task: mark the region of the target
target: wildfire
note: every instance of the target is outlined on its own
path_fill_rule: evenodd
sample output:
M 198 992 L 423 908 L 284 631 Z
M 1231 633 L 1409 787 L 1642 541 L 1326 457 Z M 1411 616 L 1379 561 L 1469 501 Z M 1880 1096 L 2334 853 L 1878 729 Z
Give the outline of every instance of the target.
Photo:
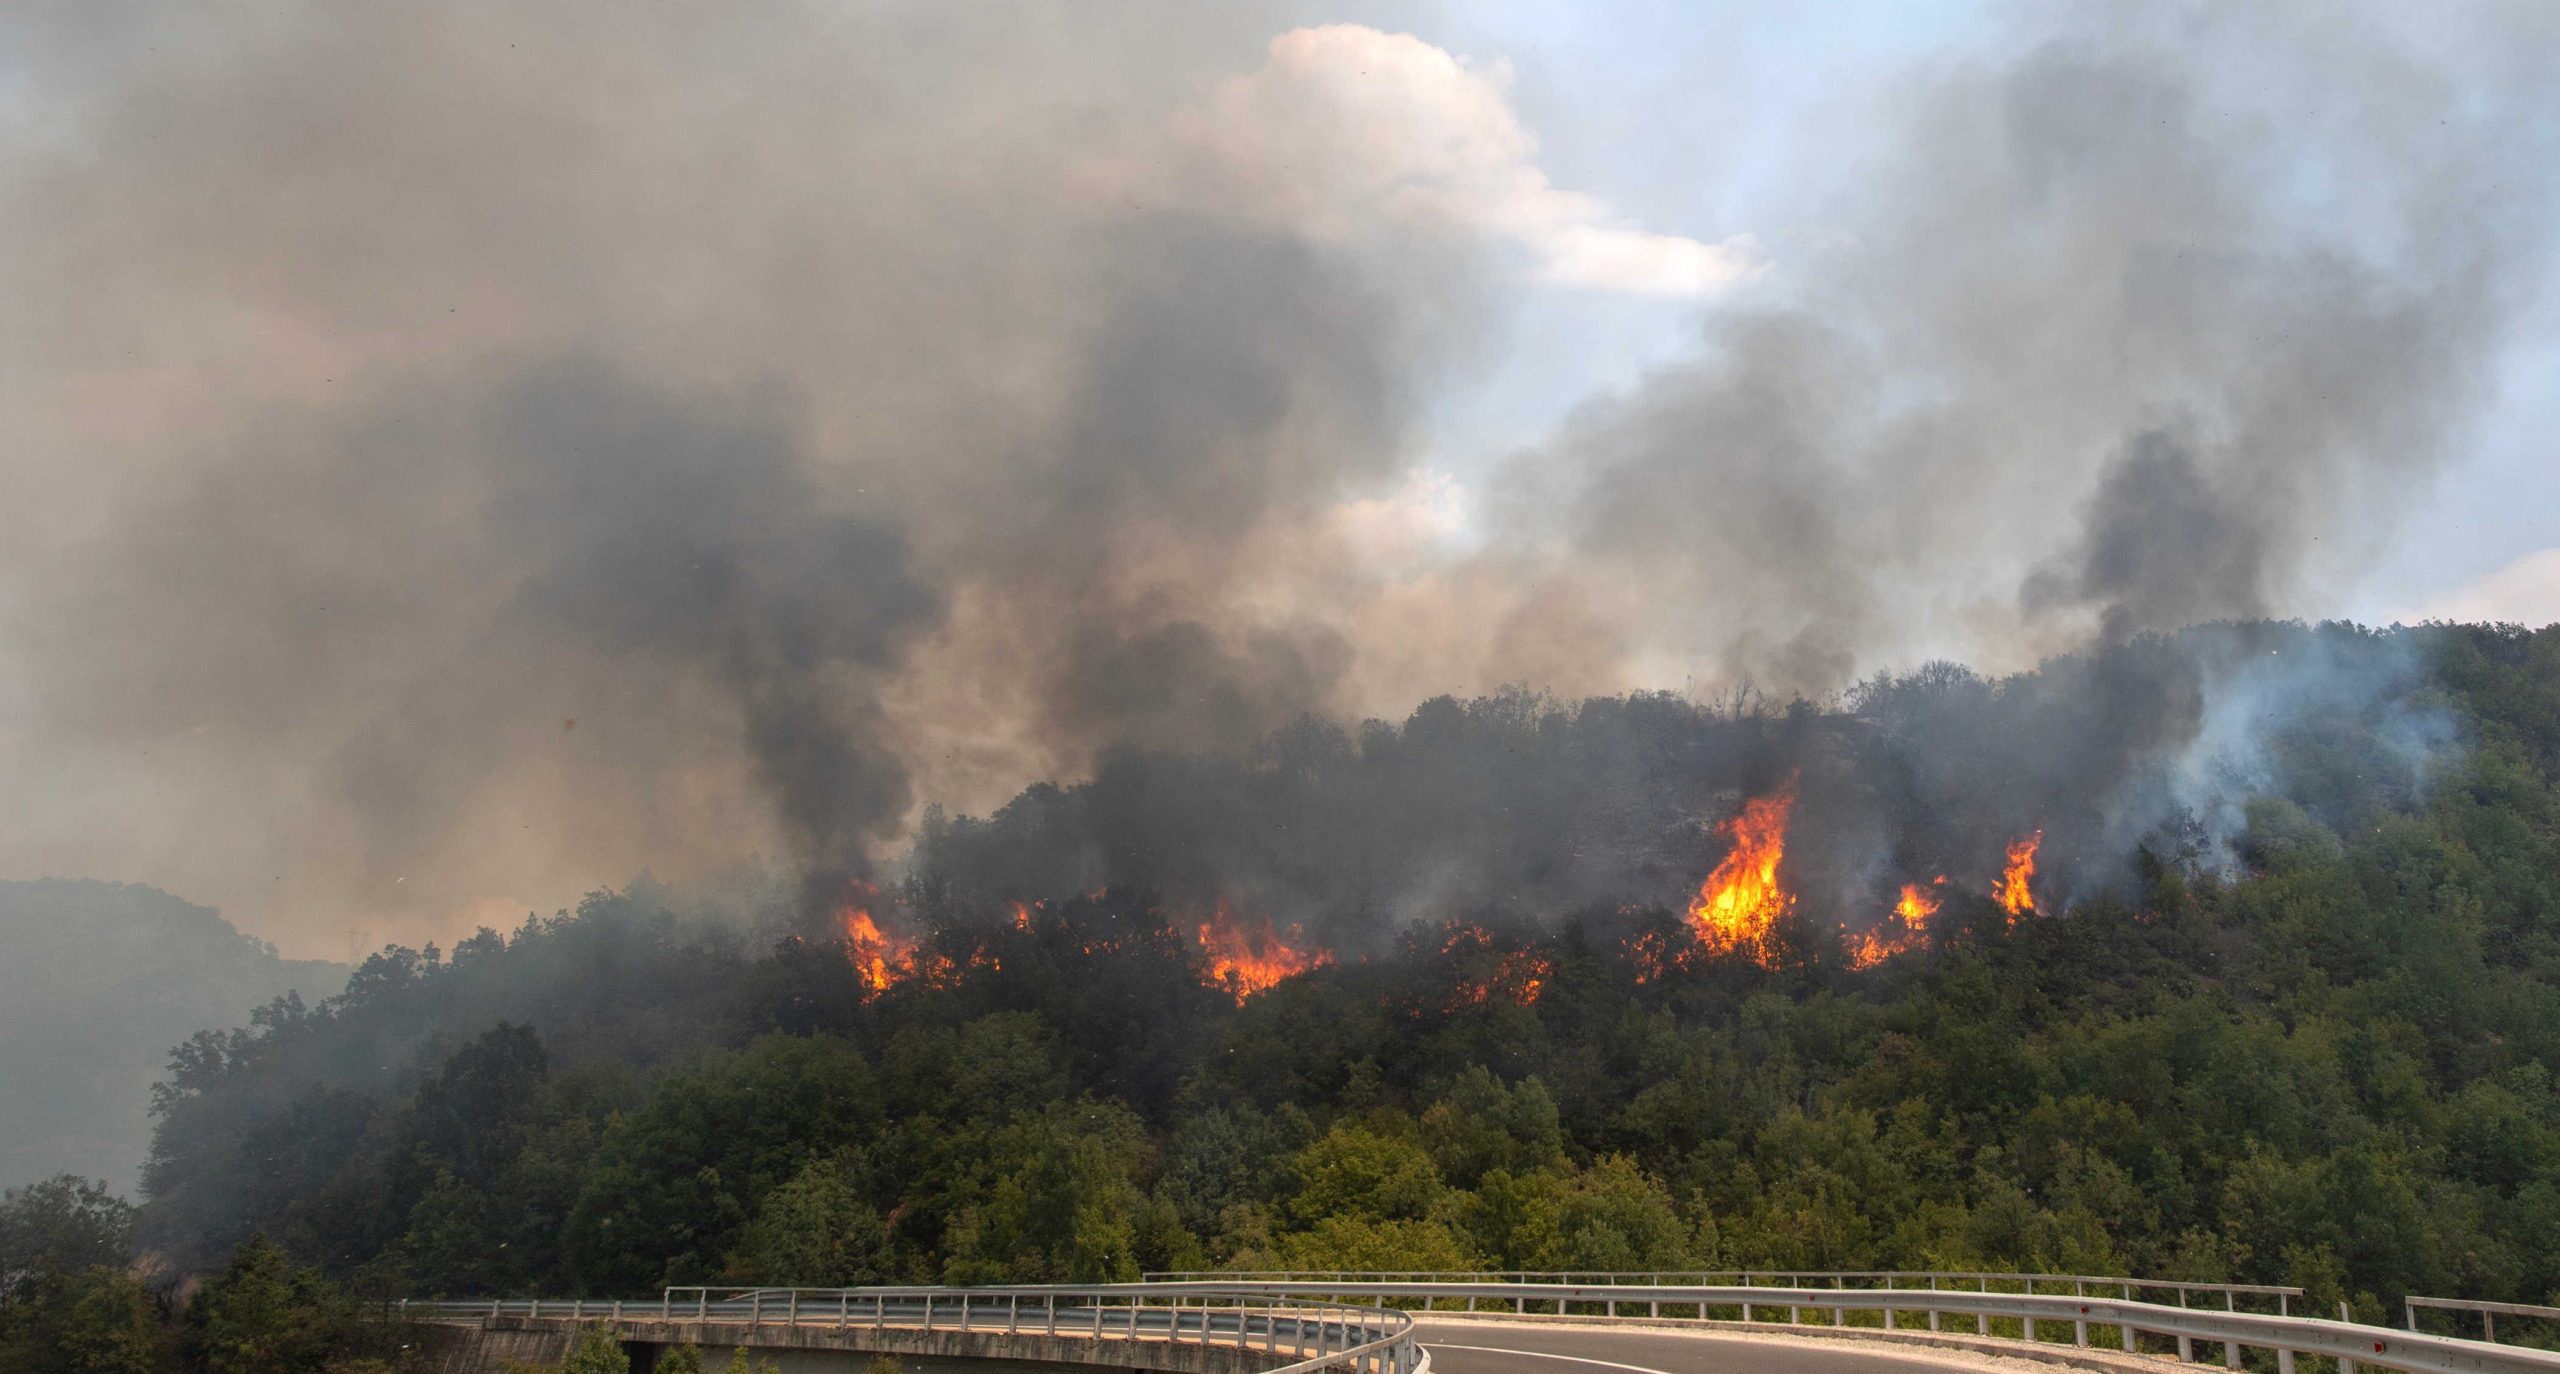
M 1887 934 L 1884 922 L 1863 932 L 1849 946 L 1850 965 L 1854 969 L 1868 969 L 1889 958 L 1919 947 L 1924 941 L 1929 923 L 1942 906 L 1942 898 L 1931 888 L 1944 885 L 1946 879 L 1942 874 L 1930 884 L 1908 883 L 1903 885 L 1889 922 L 1899 924 L 1898 932 Z
M 1695 949 L 1694 943 L 1684 941 L 1675 949 L 1672 937 L 1661 929 L 1641 931 L 1626 941 L 1625 950 L 1634 972 L 1634 980 L 1640 984 L 1653 982 L 1686 965 L 1686 956 Z
M 843 916 L 847 955 L 864 990 L 863 999 L 867 1001 L 917 972 L 917 942 L 910 938 L 896 936 L 883 931 L 867 910 L 848 907 Z
M 1522 1006 L 1535 1005 L 1553 971 L 1551 961 L 1530 951 L 1519 951 L 1505 958 L 1489 980 L 1461 981 L 1453 991 L 1447 1009 L 1484 1006 L 1496 1001 Z
M 2013 842 L 2006 847 L 2006 861 L 2003 875 L 1993 894 L 2007 913 L 2012 926 L 2022 916 L 2033 912 L 2037 908 L 2031 885 L 2035 872 L 2036 855 L 2041 839 L 2040 829 L 2023 839 Z
M 1778 793 L 1746 801 L 1741 814 L 1719 825 L 1719 831 L 1732 837 L 1733 847 L 1701 886 L 1687 913 L 1702 946 L 1712 953 L 1740 953 L 1765 967 L 1775 967 L 1777 953 L 1771 940 L 1777 920 L 1792 908 L 1793 898 L 1778 882 L 1787 824 L 1796 798 L 1793 779 Z
M 1221 904 L 1208 920 L 1196 926 L 1196 939 L 1207 960 L 1211 984 L 1228 990 L 1239 1003 L 1279 982 L 1332 963 L 1332 954 L 1325 949 L 1294 945 L 1281 939 L 1267 916 L 1240 923 Z M 1297 926 L 1289 927 L 1289 941 L 1303 941 L 1303 934 Z

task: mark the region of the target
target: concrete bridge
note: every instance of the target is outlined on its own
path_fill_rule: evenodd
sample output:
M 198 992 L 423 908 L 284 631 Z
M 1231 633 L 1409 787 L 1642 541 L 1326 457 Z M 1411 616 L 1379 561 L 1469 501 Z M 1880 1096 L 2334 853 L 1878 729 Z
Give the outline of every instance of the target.
M 394 1313 L 432 1324 L 438 1374 L 502 1374 L 512 1365 L 557 1363 L 582 1327 L 604 1324 L 622 1340 L 637 1374 L 647 1374 L 670 1348 L 698 1346 L 713 1369 L 739 1347 L 771 1360 L 786 1374 L 834 1374 L 863 1369 L 881 1355 L 894 1357 L 903 1374 L 1090 1374 L 1096 1368 L 1176 1374 L 1307 1374 L 1322 1368 L 1348 1374 L 1430 1374 L 1429 1355 L 1412 1339 L 1413 1319 L 1401 1311 L 1310 1297 L 1247 1298 L 1195 1283 L 1072 1288 L 745 1290 L 675 1289 L 646 1302 L 536 1299 L 399 1303 Z
M 2246 1351 L 2266 1352 L 2278 1374 L 2560 1374 L 2560 1353 L 2301 1315 L 2299 1289 L 2070 1276 L 1937 1274 L 1783 1275 L 1183 1275 L 1141 1284 L 970 1289 L 672 1290 L 648 1302 L 521 1300 L 402 1305 L 445 1328 L 438 1374 L 501 1374 L 507 1363 L 556 1363 L 582 1324 L 608 1323 L 645 1374 L 667 1348 L 697 1344 L 715 1369 L 738 1346 L 774 1360 L 786 1374 L 841 1374 L 890 1355 L 906 1374 L 1071 1374 L 1101 1368 L 1186 1374 L 1741 1374 L 1948 1374 L 1951 1366 L 1981 1371 L 1986 1354 L 2033 1358 L 2109 1374 L 2173 1374 L 2204 1359 L 2240 1370 Z

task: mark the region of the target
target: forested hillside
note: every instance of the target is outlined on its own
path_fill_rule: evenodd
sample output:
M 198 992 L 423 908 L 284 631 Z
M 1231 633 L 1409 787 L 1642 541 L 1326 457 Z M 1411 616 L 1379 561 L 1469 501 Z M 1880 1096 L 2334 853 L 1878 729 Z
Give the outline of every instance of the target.
M 1524 694 L 1425 705 L 1402 724 L 1302 725 L 1248 759 L 1124 755 L 1084 786 L 1034 789 L 992 818 L 936 818 L 902 871 L 815 893 L 779 941 L 643 885 L 448 951 L 386 950 L 325 1001 L 277 1000 L 244 1029 L 188 1042 L 163 1087 L 141 1233 L 182 1267 L 213 1268 L 255 1233 L 365 1290 L 640 1294 L 665 1283 L 1106 1278 L 1177 1267 L 2012 1267 L 2297 1283 L 2377 1317 L 2404 1291 L 2543 1301 L 2560 1289 L 2560 630 L 2442 627 L 2384 633 L 2275 625 L 2194 630 L 1992 681 L 1944 665 L 1819 706 L 1645 697 L 1559 704 Z
M 254 1008 L 289 990 L 318 998 L 338 991 L 347 976 L 345 966 L 280 958 L 272 947 L 239 932 L 215 912 L 147 887 L 84 881 L 0 882 L 0 1104 L 0 1182 L 12 1185 L 65 1170 L 102 1178 L 129 1192 L 138 1181 L 149 1138 L 148 1088 L 165 1070 L 169 1046 L 203 1029 L 236 1025 Z

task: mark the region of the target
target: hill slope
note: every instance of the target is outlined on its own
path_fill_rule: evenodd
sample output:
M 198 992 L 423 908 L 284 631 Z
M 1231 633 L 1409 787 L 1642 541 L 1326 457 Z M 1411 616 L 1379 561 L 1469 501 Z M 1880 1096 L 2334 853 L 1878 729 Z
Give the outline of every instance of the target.
M 993 817 L 932 820 L 903 880 L 767 941 L 645 884 L 513 932 L 369 958 L 341 996 L 187 1046 L 155 1142 L 141 1232 L 178 1267 L 206 1270 L 255 1233 L 378 1294 L 646 1293 L 667 1282 L 1094 1281 L 1154 1268 L 2019 1269 L 2292 1283 L 2379 1320 L 2409 1291 L 2543 1302 L 2560 1289 L 2560 628 L 2437 627 L 2380 634 L 2261 625 L 2193 633 L 1990 683 L 1950 668 L 1871 686 L 1842 708 L 1720 714 L 1670 699 L 1445 701 L 1344 737 L 1303 730 L 1248 759 L 1127 756 L 1091 783 L 1033 789 Z M 1692 904 L 1784 829 L 1764 930 L 1730 940 Z M 2033 872 L 1990 871 L 2024 827 L 2042 846 Z M 1876 922 L 1901 887 L 1935 908 Z
M 163 1075 L 170 1049 L 201 1029 L 239 1024 L 252 1008 L 290 990 L 313 998 L 334 994 L 345 982 L 346 968 L 324 962 L 286 960 L 215 913 L 149 887 L 88 881 L 0 881 L 0 1103 L 0 1181 L 13 1185 L 64 1171 L 105 1178 L 124 1191 L 136 1185 L 149 1138 L 149 1087 Z

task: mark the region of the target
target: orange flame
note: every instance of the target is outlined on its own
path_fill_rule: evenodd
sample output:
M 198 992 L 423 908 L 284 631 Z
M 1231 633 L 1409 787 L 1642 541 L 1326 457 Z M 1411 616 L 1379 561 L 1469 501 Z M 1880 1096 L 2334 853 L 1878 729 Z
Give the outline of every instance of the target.
M 1899 924 L 1900 930 L 1888 935 L 1882 923 L 1861 933 L 1849 946 L 1850 967 L 1861 970 L 1873 967 L 1884 960 L 1919 947 L 1925 939 L 1928 925 L 1942 906 L 1942 898 L 1930 889 L 1945 884 L 1946 880 L 1942 874 L 1930 884 L 1908 883 L 1902 886 L 1890 920 Z
M 2035 872 L 2036 855 L 2041 839 L 2041 829 L 2006 846 L 2006 864 L 2001 881 L 1994 889 L 1994 895 L 2007 913 L 2012 926 L 2022 916 L 2031 913 L 2037 908 L 2031 885 Z
M 1671 936 L 1661 929 L 1643 931 L 1628 939 L 1624 947 L 1633 970 L 1635 981 L 1640 984 L 1653 982 L 1686 965 L 1687 955 L 1695 949 L 1694 943 L 1684 941 L 1681 948 L 1674 948 Z
M 1483 978 L 1460 977 L 1444 1010 L 1487 1005 L 1496 999 L 1522 1006 L 1534 1005 L 1554 973 L 1553 959 L 1533 948 L 1521 947 L 1500 955 Z M 1483 956 L 1490 954 L 1494 944 L 1494 934 L 1482 927 L 1463 922 L 1449 923 L 1441 951 L 1445 955 L 1463 957 L 1471 954 L 1479 957 L 1467 961 L 1475 969 L 1483 969 Z
M 843 916 L 847 955 L 863 988 L 864 1002 L 887 990 L 892 984 L 912 976 L 916 970 L 917 945 L 913 939 L 889 934 L 876 924 L 867 909 L 847 908 Z
M 1687 913 L 1702 946 L 1714 954 L 1740 953 L 1765 967 L 1775 967 L 1778 953 L 1772 942 L 1776 921 L 1793 907 L 1793 898 L 1778 882 L 1778 869 L 1783 857 L 1786 826 L 1796 797 L 1793 779 L 1779 793 L 1747 801 L 1740 815 L 1720 824 L 1718 830 L 1733 837 L 1733 847 L 1701 886 Z
M 1907 933 L 1888 938 L 1881 936 L 1878 929 L 1872 928 L 1859 934 L 1848 950 L 1850 967 L 1855 970 L 1865 970 L 1873 967 L 1890 957 L 1906 952 L 1912 945 Z
M 1302 948 L 1280 939 L 1267 915 L 1249 923 L 1235 921 L 1222 904 L 1214 910 L 1209 920 L 1196 926 L 1196 940 L 1207 958 L 1210 984 L 1228 990 L 1239 1003 L 1279 982 L 1332 963 L 1332 953 L 1321 948 Z M 1303 941 L 1303 932 L 1294 925 L 1289 928 L 1290 941 Z

